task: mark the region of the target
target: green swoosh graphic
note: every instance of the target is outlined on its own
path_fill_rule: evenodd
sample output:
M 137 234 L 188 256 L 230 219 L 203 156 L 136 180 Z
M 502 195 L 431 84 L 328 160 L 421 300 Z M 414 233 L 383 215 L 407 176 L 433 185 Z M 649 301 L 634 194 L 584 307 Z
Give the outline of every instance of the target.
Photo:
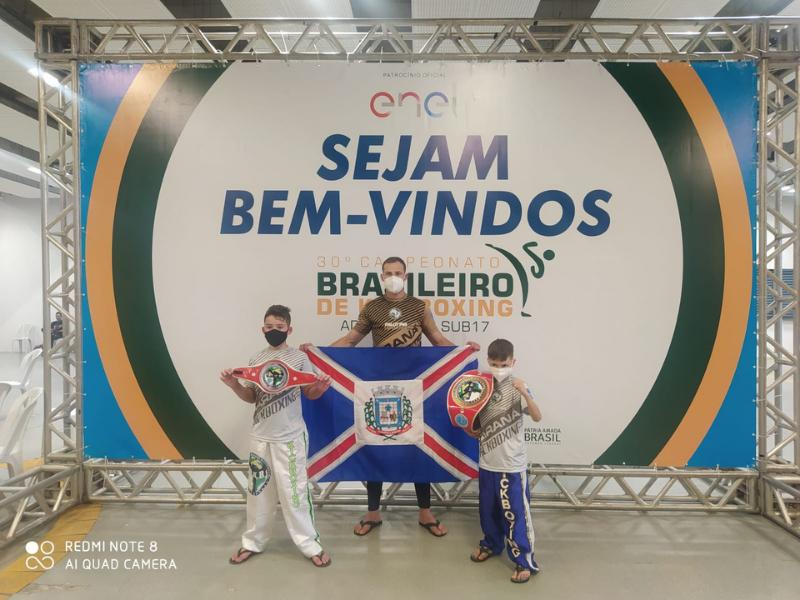
M 115 294 L 120 325 L 125 345 L 133 370 L 148 404 L 169 438 L 183 456 L 210 459 L 234 458 L 235 454 L 221 441 L 201 415 L 180 380 L 165 342 L 158 315 L 153 282 L 153 230 L 158 197 L 168 162 L 186 122 L 204 95 L 223 72 L 223 68 L 177 69 L 165 83 L 154 100 L 134 140 L 120 185 L 113 237 L 113 263 Z
M 706 369 L 716 336 L 721 311 L 724 271 L 724 244 L 719 200 L 707 156 L 696 129 L 678 95 L 655 64 L 639 64 L 605 63 L 604 67 L 627 93 L 646 121 L 661 151 L 672 180 L 681 224 L 683 257 L 682 291 L 676 323 L 670 345 L 661 369 L 648 395 L 637 413 L 611 446 L 596 459 L 595 464 L 619 464 L 649 465 L 672 435 L 692 402 Z

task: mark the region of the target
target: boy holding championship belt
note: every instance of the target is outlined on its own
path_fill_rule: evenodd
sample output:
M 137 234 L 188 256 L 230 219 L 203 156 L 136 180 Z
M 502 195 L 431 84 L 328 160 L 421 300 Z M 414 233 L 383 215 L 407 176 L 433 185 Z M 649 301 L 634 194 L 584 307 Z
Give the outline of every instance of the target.
M 497 339 L 488 346 L 488 364 L 495 381 L 492 396 L 480 412 L 472 434 L 480 440 L 479 475 L 479 502 L 480 522 L 484 537 L 469 558 L 474 562 L 482 562 L 501 553 L 504 547 L 515 566 L 511 581 L 515 583 L 525 583 L 540 569 L 534 559 L 534 534 L 530 511 L 530 494 L 527 478 L 527 457 L 523 434 L 523 412 L 524 408 L 535 422 L 540 421 L 542 416 L 525 383 L 511 376 L 514 362 L 513 345 L 507 340 Z
M 327 567 L 331 560 L 320 544 L 315 525 L 306 472 L 307 435 L 301 409 L 300 390 L 311 400 L 318 399 L 330 385 L 330 377 L 310 374 L 313 369 L 305 353 L 286 345 L 287 336 L 292 332 L 290 311 L 286 306 L 272 305 L 266 312 L 262 329 L 269 346 L 251 358 L 250 364 L 260 368 L 224 369 L 219 378 L 243 400 L 256 405 L 253 423 L 249 460 L 250 472 L 247 499 L 247 530 L 243 533 L 241 546 L 230 559 L 231 564 L 238 564 L 263 551 L 268 539 L 268 528 L 275 516 L 278 500 L 289 532 L 298 549 L 318 567 Z

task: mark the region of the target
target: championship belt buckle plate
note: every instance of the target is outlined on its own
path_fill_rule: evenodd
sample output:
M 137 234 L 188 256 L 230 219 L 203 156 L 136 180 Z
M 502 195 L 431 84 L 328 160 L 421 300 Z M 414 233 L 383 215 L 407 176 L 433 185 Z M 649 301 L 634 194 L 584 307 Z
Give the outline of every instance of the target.
M 477 370 L 471 370 L 463 373 L 454 380 L 449 389 L 448 396 L 448 413 L 451 423 L 455 426 L 466 430 L 474 433 L 474 424 L 477 417 L 492 396 L 493 388 L 493 378 L 491 374 L 481 372 Z
M 296 370 L 281 360 L 273 359 L 257 365 L 233 369 L 232 373 L 234 377 L 255 383 L 267 394 L 277 394 L 289 388 L 311 384 L 316 381 L 316 376 L 312 373 Z

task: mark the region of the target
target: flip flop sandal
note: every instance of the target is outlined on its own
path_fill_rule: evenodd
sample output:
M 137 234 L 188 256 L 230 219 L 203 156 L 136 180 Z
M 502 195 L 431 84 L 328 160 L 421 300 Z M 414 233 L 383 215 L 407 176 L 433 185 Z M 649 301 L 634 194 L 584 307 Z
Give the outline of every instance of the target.
M 446 532 L 439 534 L 435 533 L 432 529 L 433 527 L 437 527 L 441 524 L 438 519 L 434 522 L 426 523 L 418 522 L 419 525 L 424 528 L 432 535 L 435 537 L 442 537 L 446 535 Z
M 510 579 L 512 583 L 519 584 L 527 583 L 534 576 L 535 572 L 528 568 L 523 567 L 519 565 L 516 565 L 514 573 L 517 575 L 523 571 L 527 571 L 530 573 L 527 579 L 520 580 L 512 578 Z
M 365 525 L 370 527 L 366 531 L 359 533 L 354 530 L 354 534 L 358 536 L 364 536 L 370 533 L 374 529 L 382 524 L 382 520 L 377 521 L 367 520 L 369 521 L 360 520 L 359 525 L 363 527 Z
M 478 563 L 484 562 L 490 558 L 497 555 L 487 547 L 479 546 L 479 552 L 477 557 L 472 554 L 470 556 L 470 561 Z M 486 555 L 482 558 L 479 558 L 483 555 Z
M 324 550 L 318 554 L 311 557 L 309 559 L 315 567 L 320 568 L 324 568 L 330 566 L 332 559 L 329 555 L 327 562 L 322 562 L 323 560 Z M 318 558 L 321 562 L 321 564 L 318 564 L 313 561 L 313 558 Z
M 241 564 L 245 562 L 250 559 L 254 555 L 262 553 L 253 551 L 243 548 L 239 548 L 236 554 L 236 558 L 240 557 L 242 553 L 246 552 L 251 553 L 247 557 L 241 560 L 234 560 L 234 557 L 229 558 L 229 563 L 235 565 Z

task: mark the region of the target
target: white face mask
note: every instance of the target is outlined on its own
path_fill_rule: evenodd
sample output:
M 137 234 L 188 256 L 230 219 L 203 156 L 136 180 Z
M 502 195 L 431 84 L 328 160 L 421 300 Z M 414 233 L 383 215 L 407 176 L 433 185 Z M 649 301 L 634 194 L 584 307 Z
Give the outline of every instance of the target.
M 513 367 L 496 367 L 490 366 L 489 369 L 492 374 L 498 381 L 502 381 L 511 375 L 513 371 Z
M 404 280 L 397 276 L 389 276 L 384 279 L 383 284 L 385 291 L 391 293 L 397 293 L 401 292 L 404 288 Z

